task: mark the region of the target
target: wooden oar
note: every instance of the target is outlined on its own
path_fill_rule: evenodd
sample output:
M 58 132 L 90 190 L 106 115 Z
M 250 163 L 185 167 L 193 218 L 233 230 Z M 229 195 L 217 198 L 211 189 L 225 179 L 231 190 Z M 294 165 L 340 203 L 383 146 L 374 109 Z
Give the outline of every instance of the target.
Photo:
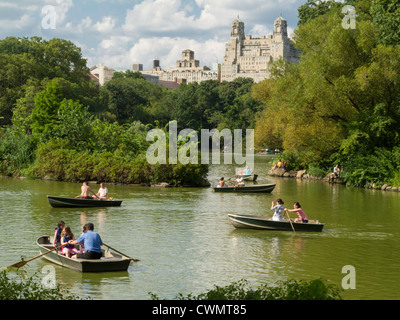
M 293 231 L 295 234 L 295 230 L 292 223 L 290 219 L 290 217 L 286 208 L 285 211 L 287 215 L 289 221 Z
M 64 246 L 65 244 L 54 248 L 46 252 L 40 254 L 34 257 L 27 260 L 24 260 L 9 266 L 7 269 L 15 268 L 19 268 L 23 266 L 27 263 L 33 260 L 49 253 Z
M 133 261 L 139 261 L 141 260 L 132 258 L 125 254 L 119 251 L 104 243 L 102 244 L 106 246 L 110 249 L 128 258 Z

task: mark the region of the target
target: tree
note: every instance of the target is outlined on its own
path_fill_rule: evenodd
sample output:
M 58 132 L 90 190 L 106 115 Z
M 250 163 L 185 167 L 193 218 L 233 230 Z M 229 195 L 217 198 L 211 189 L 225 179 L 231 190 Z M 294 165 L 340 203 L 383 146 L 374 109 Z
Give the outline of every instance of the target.
M 57 114 L 58 110 L 61 106 L 61 102 L 65 99 L 71 99 L 75 100 L 79 98 L 78 91 L 78 86 L 64 79 L 56 78 L 48 82 L 44 90 L 38 93 L 35 97 L 35 106 L 31 115 L 32 126 L 31 127 L 34 133 L 42 133 L 46 135 L 51 135 L 51 132 L 56 124 Z
M 400 23 L 400 5 L 399 1 L 395 0 L 376 0 L 371 2 L 370 12 L 374 22 L 378 26 L 380 38 L 380 41 L 382 44 L 395 46 L 400 44 L 400 31 L 399 27 Z

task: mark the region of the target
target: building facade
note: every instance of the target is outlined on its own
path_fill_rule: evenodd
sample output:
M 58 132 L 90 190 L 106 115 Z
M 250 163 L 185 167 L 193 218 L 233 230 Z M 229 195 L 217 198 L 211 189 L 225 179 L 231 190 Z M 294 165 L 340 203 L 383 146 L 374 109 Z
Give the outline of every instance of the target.
M 116 70 L 116 69 L 109 67 L 108 67 L 101 63 L 101 64 L 94 66 L 91 68 L 90 69 L 90 73 L 98 79 L 98 83 L 102 86 L 104 85 L 104 83 L 112 79 L 113 75 Z
M 194 51 L 188 49 L 183 51 L 182 52 L 182 58 L 176 61 L 176 66 L 163 69 L 160 66 L 160 60 L 153 60 L 153 69 L 145 71 L 141 71 L 143 75 L 158 76 L 159 80 L 163 81 L 167 81 L 181 83 L 201 82 L 207 80 L 220 80 L 220 69 L 218 64 L 213 65 L 212 69 L 206 66 L 200 67 L 200 62 L 194 58 Z
M 250 35 L 245 36 L 244 26 L 244 22 L 237 18 L 232 25 L 231 34 L 228 44 L 226 42 L 224 58 L 221 68 L 221 81 L 231 81 L 239 77 L 248 77 L 253 78 L 256 83 L 270 77 L 269 68 L 269 63 L 281 58 L 283 58 L 291 63 L 295 63 L 299 61 L 300 53 L 293 45 L 292 41 L 287 34 L 287 21 L 280 16 L 274 22 L 274 28 L 273 35 L 265 36 L 254 38 Z

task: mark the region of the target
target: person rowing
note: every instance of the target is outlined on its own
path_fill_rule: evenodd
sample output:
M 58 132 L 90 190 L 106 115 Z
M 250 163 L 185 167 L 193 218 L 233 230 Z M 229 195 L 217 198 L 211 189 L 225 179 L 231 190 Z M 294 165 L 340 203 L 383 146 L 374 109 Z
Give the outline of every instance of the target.
M 96 194 L 88 185 L 86 181 L 85 181 L 82 183 L 81 190 L 80 198 L 85 199 L 100 199 Z M 92 193 L 93 195 L 94 196 L 90 196 L 89 193 Z
M 106 187 L 105 186 L 104 182 L 101 182 L 100 185 L 100 187 L 98 191 L 97 196 L 101 199 L 108 199 L 108 188 Z
M 296 213 L 298 216 L 299 217 L 295 219 L 294 222 L 307 223 L 308 223 L 308 218 L 307 216 L 302 209 L 300 203 L 298 202 L 294 202 L 294 209 L 288 210 L 290 209 L 286 209 L 286 211 L 291 212 L 296 212 Z

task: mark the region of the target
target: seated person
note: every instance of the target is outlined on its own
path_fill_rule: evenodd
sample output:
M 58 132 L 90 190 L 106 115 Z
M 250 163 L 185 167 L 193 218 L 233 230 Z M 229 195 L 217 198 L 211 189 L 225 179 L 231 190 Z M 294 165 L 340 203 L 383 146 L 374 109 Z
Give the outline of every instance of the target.
M 87 199 L 91 199 L 96 198 L 94 199 L 99 199 L 99 198 L 94 192 L 88 185 L 86 181 L 84 181 L 81 187 L 81 191 L 80 198 Z M 93 195 L 93 197 L 89 196 L 89 193 L 92 193 Z
M 338 164 L 334 167 L 333 171 L 334 177 L 339 177 L 340 175 L 341 169 L 339 168 L 339 164 Z
M 85 252 L 76 254 L 71 258 L 92 259 L 101 259 L 102 255 L 101 245 L 103 244 L 102 240 L 99 234 L 94 231 L 94 227 L 93 223 L 88 223 L 84 225 L 86 226 L 84 233 L 76 240 L 70 240 L 69 243 L 72 244 L 76 244 L 84 242 L 85 248 Z
M 71 240 L 75 240 L 75 238 L 69 226 L 67 226 L 62 230 L 61 237 L 61 244 L 63 245 L 61 253 L 67 257 L 70 257 L 78 253 L 78 251 L 73 244 L 69 244 L 67 243 Z
M 294 209 L 291 210 L 287 209 L 288 212 L 296 212 L 298 216 L 299 217 L 295 219 L 294 222 L 307 223 L 308 223 L 308 218 L 307 216 L 302 209 L 299 203 L 300 202 L 294 202 Z
M 219 181 L 218 186 L 216 187 L 220 188 L 224 187 L 228 187 L 229 186 L 225 183 L 224 178 L 223 176 Z
M 108 191 L 107 186 L 106 188 L 103 182 L 101 182 L 100 185 L 100 187 L 98 191 L 97 196 L 101 199 L 107 199 L 108 197 Z
M 243 178 L 239 175 L 238 176 L 237 180 L 236 178 L 236 183 L 235 187 L 243 187 L 245 185 L 244 182 Z

